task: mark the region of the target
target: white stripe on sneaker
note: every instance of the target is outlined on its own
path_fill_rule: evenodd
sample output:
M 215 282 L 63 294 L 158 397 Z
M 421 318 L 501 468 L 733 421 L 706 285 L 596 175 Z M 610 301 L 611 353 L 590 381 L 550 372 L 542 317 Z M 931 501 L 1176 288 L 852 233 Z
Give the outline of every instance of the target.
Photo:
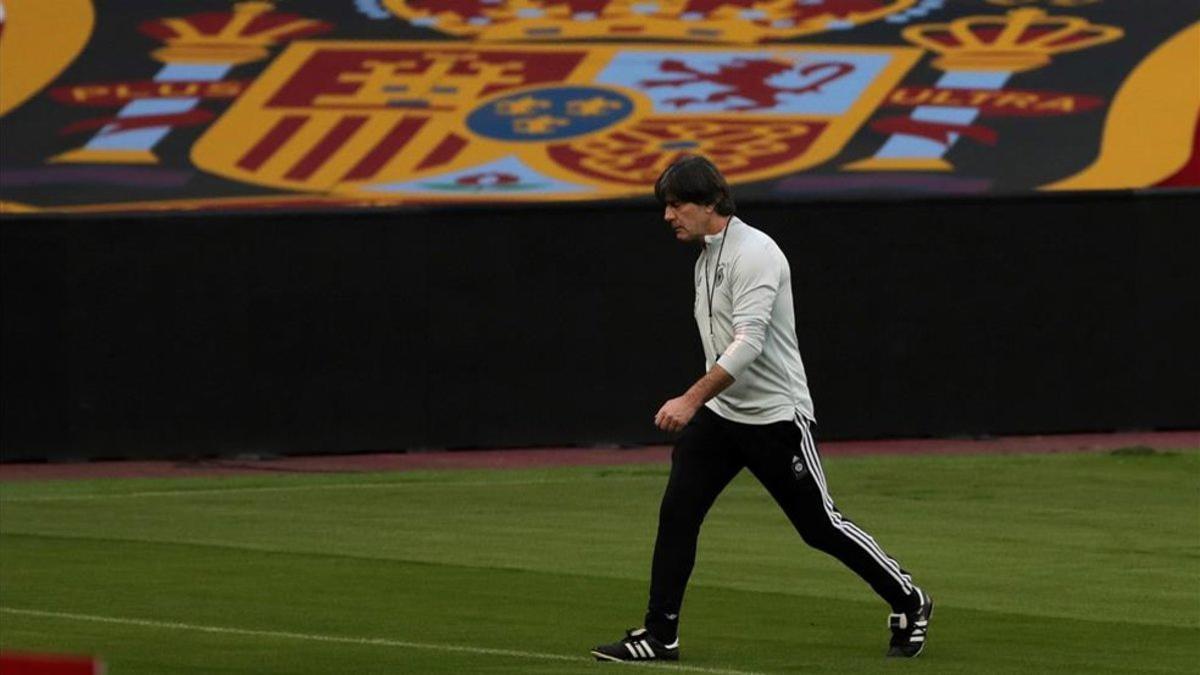
M 626 648 L 634 659 L 640 658 L 640 654 L 636 650 L 633 643 L 626 642 L 625 645 Z
M 647 653 L 647 658 L 655 658 L 656 656 L 654 652 L 646 640 L 642 640 L 641 645 Z

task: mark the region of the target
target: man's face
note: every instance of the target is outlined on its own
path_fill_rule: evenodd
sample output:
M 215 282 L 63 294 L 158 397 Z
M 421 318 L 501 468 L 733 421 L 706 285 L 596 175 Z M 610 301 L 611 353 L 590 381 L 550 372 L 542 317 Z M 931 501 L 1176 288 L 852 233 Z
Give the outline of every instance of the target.
M 678 241 L 700 241 L 707 234 L 709 229 L 714 207 L 712 205 L 706 206 L 693 203 L 671 200 L 666 203 L 664 214 L 664 219 L 672 228 Z

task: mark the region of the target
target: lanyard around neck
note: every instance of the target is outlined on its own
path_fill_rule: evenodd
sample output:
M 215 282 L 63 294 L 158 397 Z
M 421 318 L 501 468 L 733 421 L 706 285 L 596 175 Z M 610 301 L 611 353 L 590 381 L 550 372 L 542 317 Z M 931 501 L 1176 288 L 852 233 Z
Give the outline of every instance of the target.
M 710 285 L 709 276 L 708 257 L 708 250 L 706 246 L 705 255 L 705 276 L 706 294 L 708 314 L 708 321 L 710 329 L 710 337 L 714 334 L 713 322 L 713 299 L 716 288 L 716 279 L 714 278 Z M 729 231 L 732 225 L 732 217 L 725 226 L 722 236 L 722 240 L 719 249 L 714 271 L 714 276 L 719 272 L 719 268 L 724 246 L 729 236 Z

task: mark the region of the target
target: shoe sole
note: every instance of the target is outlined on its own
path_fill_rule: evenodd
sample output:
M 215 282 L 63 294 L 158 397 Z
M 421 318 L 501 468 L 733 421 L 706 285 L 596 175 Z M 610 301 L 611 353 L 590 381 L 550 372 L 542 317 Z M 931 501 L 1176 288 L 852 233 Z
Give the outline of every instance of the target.
M 598 661 L 605 661 L 627 663 L 641 663 L 658 661 L 659 662 L 671 662 L 678 661 L 678 657 L 673 658 L 667 657 L 661 657 L 650 659 L 622 659 L 593 650 L 589 653 Z

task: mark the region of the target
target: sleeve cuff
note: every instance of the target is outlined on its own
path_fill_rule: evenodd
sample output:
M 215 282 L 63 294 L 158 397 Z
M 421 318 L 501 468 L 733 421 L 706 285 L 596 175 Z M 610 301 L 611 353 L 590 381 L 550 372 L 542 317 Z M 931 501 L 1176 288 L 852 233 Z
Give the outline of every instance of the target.
M 759 352 L 744 340 L 736 339 L 717 360 L 716 364 L 720 366 L 736 379 L 742 374 L 745 370 L 758 356 Z

